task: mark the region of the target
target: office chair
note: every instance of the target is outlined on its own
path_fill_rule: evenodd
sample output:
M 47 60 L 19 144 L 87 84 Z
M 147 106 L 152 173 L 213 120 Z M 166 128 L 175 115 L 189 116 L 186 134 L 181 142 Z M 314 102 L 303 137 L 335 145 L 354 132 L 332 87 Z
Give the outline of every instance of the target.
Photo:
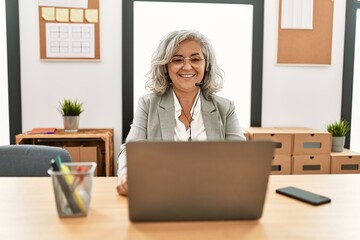
M 71 157 L 67 150 L 59 147 L 46 146 L 40 145 L 4 145 L 0 147 L 0 176 L 14 177 L 39 176 L 49 176 L 47 171 L 50 167 L 50 160 L 54 158 L 59 155 L 63 162 L 71 162 Z

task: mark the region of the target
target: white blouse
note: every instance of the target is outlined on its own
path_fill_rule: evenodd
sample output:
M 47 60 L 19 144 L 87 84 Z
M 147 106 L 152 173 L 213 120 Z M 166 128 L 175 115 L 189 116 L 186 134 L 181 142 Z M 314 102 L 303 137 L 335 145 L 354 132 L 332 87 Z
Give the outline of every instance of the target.
M 182 110 L 182 108 L 174 92 L 173 90 L 174 97 L 175 113 L 175 121 L 176 119 L 174 138 L 175 141 L 188 141 L 191 136 L 191 140 L 202 141 L 206 141 L 207 139 L 203 118 L 201 112 L 201 108 L 200 89 L 199 91 L 196 98 L 197 99 L 199 100 L 195 101 L 190 112 L 192 113 L 192 118 L 190 126 L 188 130 L 186 130 L 186 128 L 184 124 L 179 120 Z

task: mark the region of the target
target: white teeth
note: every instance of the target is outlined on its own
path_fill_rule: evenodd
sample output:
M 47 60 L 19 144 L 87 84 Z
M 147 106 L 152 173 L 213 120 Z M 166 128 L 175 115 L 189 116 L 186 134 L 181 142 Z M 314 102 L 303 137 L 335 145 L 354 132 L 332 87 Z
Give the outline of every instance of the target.
M 190 74 L 192 75 L 180 75 L 181 77 L 190 78 L 194 76 L 194 74 Z

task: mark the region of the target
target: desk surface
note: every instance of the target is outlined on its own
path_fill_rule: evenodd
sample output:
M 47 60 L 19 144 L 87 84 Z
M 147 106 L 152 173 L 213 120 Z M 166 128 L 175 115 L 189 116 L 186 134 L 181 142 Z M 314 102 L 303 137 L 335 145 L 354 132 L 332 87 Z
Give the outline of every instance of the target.
M 128 221 L 127 198 L 118 196 L 115 190 L 116 177 L 96 177 L 94 181 L 91 205 L 89 215 L 83 218 L 58 218 L 50 178 L 0 178 L 0 239 L 107 239 L 134 239 L 138 240 L 151 239 L 208 239 L 278 239 L 359 239 L 360 233 L 360 175 L 297 175 L 277 176 L 271 175 L 270 179 L 263 216 L 259 221 L 215 221 L 191 222 L 139 223 L 132 223 Z M 276 188 L 291 185 L 328 196 L 333 199 L 330 204 L 315 207 L 275 193 Z

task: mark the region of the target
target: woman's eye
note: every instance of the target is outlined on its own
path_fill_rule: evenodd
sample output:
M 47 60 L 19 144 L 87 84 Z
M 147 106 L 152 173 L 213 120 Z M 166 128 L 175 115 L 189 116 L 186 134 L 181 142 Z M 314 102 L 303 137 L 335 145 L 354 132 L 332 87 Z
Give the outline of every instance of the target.
M 180 63 L 184 61 L 183 59 L 179 58 L 175 58 L 171 60 L 171 62 L 178 63 Z
M 201 61 L 203 59 L 199 58 L 192 58 L 191 61 L 195 63 Z

